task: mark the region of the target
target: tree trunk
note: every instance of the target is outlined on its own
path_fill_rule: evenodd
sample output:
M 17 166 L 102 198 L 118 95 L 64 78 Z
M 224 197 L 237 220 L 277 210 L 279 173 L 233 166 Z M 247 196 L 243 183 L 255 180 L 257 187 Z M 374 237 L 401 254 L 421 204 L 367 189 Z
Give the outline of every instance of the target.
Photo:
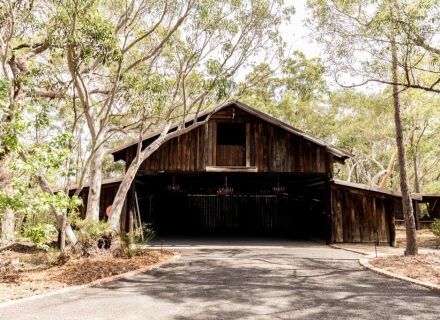
M 141 164 L 155 151 L 165 142 L 173 138 L 182 133 L 191 130 L 195 126 L 200 124 L 195 124 L 185 129 L 175 131 L 167 135 L 170 125 L 168 124 L 164 129 L 160 136 L 147 147 L 143 151 L 138 152 L 137 157 L 132 161 L 127 170 L 115 196 L 108 221 L 114 231 L 120 233 L 120 218 L 125 199 L 129 190 L 138 170 L 140 164 Z
M 383 178 L 379 186 L 379 188 L 385 188 L 387 182 L 394 168 L 395 158 L 396 158 L 397 150 L 393 151 L 392 155 L 387 168 L 386 173 L 383 177 Z
M 102 179 L 102 167 L 104 155 L 104 149 L 102 145 L 97 148 L 91 160 L 90 169 L 89 188 L 86 214 L 86 218 L 95 221 L 99 221 L 99 209 Z M 100 142 L 96 143 L 99 145 Z
M 61 253 L 65 254 L 66 238 L 66 215 L 64 212 L 61 217 L 59 226 L 59 230 L 58 247 Z
M 112 205 L 110 215 L 108 221 L 114 231 L 118 233 L 120 232 L 120 227 L 119 223 L 121 214 L 125 199 L 137 172 L 138 168 L 138 163 L 142 163 L 142 158 L 141 161 L 134 160 L 130 165 L 121 183 L 115 196 L 114 201 Z M 144 158 L 146 159 L 149 155 Z
M 3 216 L 1 222 L 1 238 L 9 241 L 14 239 L 15 221 L 15 214 L 13 210 L 8 208 L 3 212 Z M 4 158 L 0 160 L 0 187 L 6 191 L 6 193 L 10 195 L 11 191 L 11 179 L 10 174 L 6 166 L 6 162 Z
M 36 177 L 40 186 L 43 191 L 49 194 L 54 194 L 54 193 L 44 176 L 39 175 Z M 65 233 L 67 238 L 72 245 L 76 244 L 78 240 L 71 227 L 70 224 L 66 224 L 65 229 Z M 57 221 L 58 225 L 61 225 L 62 215 L 63 217 L 64 213 L 60 213 L 55 209 L 57 208 L 52 207 L 52 211 Z
M 135 243 L 134 242 L 134 224 L 135 196 L 135 188 L 133 182 L 132 185 L 127 195 L 127 203 L 128 223 L 129 240 L 129 244 Z
M 6 209 L 3 215 L 3 218 L 1 222 L 1 238 L 5 240 L 10 241 L 14 240 L 15 222 L 15 215 L 13 210 L 10 209 Z
M 406 246 L 405 255 L 417 255 L 418 251 L 417 244 L 417 237 L 413 211 L 412 201 L 409 189 L 409 183 L 407 173 L 405 150 L 403 139 L 403 134 L 399 96 L 399 89 L 397 85 L 393 85 L 393 94 L 394 114 L 396 137 L 396 141 L 398 153 L 398 157 L 400 176 L 400 180 L 402 199 L 402 205 L 405 219 L 406 235 Z M 397 48 L 396 47 L 395 38 L 393 38 L 391 42 L 392 70 L 393 83 L 397 83 L 398 81 Z
M 415 148 L 413 157 L 414 175 L 414 189 L 415 193 L 419 193 L 420 191 L 420 187 L 418 174 L 417 157 L 417 148 Z M 416 222 L 416 228 L 418 231 L 421 227 L 420 224 L 420 220 L 421 212 L 419 203 L 417 201 L 415 202 L 414 203 L 414 210 Z

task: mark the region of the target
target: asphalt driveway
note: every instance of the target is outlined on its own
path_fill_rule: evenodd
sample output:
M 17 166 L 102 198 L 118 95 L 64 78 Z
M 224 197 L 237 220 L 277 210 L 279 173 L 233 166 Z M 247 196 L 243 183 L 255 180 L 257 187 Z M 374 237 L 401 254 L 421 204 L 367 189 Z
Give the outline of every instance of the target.
M 127 319 L 337 319 L 438 319 L 440 312 L 440 295 L 427 289 L 377 275 L 363 269 L 357 262 L 359 255 L 310 242 L 274 242 L 251 245 L 210 246 L 204 247 L 189 246 L 181 250 L 182 258 L 174 263 L 148 273 L 108 284 L 104 287 L 83 289 L 67 293 L 44 297 L 0 307 L 0 319 Z

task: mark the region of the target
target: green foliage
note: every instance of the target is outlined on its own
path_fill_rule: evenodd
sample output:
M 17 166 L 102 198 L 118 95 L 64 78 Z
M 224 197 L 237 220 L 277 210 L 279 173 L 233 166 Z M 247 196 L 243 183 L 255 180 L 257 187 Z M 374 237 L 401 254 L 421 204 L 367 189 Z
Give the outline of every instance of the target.
M 433 233 L 437 236 L 440 236 L 440 219 L 434 219 L 434 221 L 431 225 L 431 229 Z
M 88 219 L 83 219 L 76 214 L 73 214 L 68 217 L 67 221 L 76 231 L 76 235 L 78 239 L 77 249 L 79 249 L 81 255 L 93 255 L 100 251 L 104 250 L 109 249 L 112 237 L 114 232 L 109 224 L 103 221 L 95 221 Z
M 25 231 L 25 237 L 27 238 L 39 249 L 47 251 L 50 249 L 49 245 L 53 240 L 57 233 L 57 229 L 52 224 L 42 223 L 38 223 L 36 224 L 28 226 Z
M 145 244 L 152 240 L 155 236 L 155 232 L 153 228 L 152 227 L 151 223 L 142 223 L 141 227 L 134 230 L 133 234 L 133 238 L 135 243 L 140 243 Z
M 147 243 L 153 239 L 155 235 L 155 231 L 151 228 L 151 224 L 146 223 L 142 223 L 141 228 L 138 228 L 133 231 L 133 234 L 127 233 L 119 235 L 121 246 L 121 250 L 117 253 L 122 257 L 130 258 L 136 256 L 141 254 L 145 251 L 141 246 Z
M 56 10 L 49 23 L 51 31 L 46 40 L 49 47 L 55 49 L 65 46 L 70 46 L 77 50 L 80 59 L 84 62 L 89 63 L 98 58 L 105 66 L 122 59 L 121 51 L 118 44 L 118 39 L 114 32 L 114 26 L 110 20 L 104 16 L 100 10 L 99 1 L 81 1 L 75 2 L 63 0 L 55 0 Z M 72 19 L 76 22 L 72 31 Z

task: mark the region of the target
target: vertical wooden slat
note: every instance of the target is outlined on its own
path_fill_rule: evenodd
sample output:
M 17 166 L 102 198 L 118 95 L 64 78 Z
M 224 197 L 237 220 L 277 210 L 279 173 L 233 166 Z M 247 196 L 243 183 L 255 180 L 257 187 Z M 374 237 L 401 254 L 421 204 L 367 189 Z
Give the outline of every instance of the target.
M 250 158 L 251 150 L 251 140 L 250 127 L 250 123 L 246 123 L 246 167 L 250 167 L 251 165 L 251 156 Z
M 212 156 L 213 155 L 212 151 L 213 141 L 212 137 L 213 133 L 213 123 L 211 122 L 210 121 L 207 125 L 207 141 L 206 145 L 207 155 L 207 166 L 211 166 L 213 165 L 213 161 Z
M 217 151 L 216 152 L 217 142 L 217 124 L 218 123 L 214 122 L 212 124 L 212 165 L 215 166 L 216 166 Z

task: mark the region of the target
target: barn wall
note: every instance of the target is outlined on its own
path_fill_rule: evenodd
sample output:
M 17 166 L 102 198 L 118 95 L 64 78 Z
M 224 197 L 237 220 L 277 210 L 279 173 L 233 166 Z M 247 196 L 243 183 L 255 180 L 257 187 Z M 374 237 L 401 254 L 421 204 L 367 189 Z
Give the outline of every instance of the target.
M 105 213 L 106 208 L 113 203 L 116 194 L 120 183 L 113 183 L 108 185 L 102 185 L 101 188 L 99 218 L 101 220 L 105 219 L 106 216 Z M 84 219 L 86 215 L 87 202 L 88 194 L 88 188 L 84 188 L 84 190 L 80 193 L 79 197 L 82 199 L 83 203 L 79 208 L 80 217 Z M 125 220 L 125 207 L 124 207 L 122 216 Z
M 333 185 L 331 189 L 332 215 L 332 231 L 331 242 L 335 243 L 340 242 L 349 242 L 372 243 L 377 241 L 383 244 L 389 244 L 393 245 L 395 240 L 395 223 L 396 199 L 390 197 L 386 197 L 381 194 L 353 188 L 349 188 Z
M 246 166 L 256 168 L 258 172 L 286 172 L 309 173 L 332 173 L 333 157 L 324 148 L 307 140 L 300 136 L 295 135 L 236 108 L 230 107 L 215 113 L 208 122 L 188 132 L 165 143 L 141 165 L 139 172 L 143 173 L 163 171 L 186 172 L 204 172 L 207 166 L 217 166 L 217 159 L 223 163 L 237 163 L 239 157 L 236 146 L 216 146 L 216 130 L 218 122 L 239 123 L 246 123 L 247 138 L 246 143 Z M 126 151 L 126 164 L 131 163 L 137 148 L 133 146 Z

